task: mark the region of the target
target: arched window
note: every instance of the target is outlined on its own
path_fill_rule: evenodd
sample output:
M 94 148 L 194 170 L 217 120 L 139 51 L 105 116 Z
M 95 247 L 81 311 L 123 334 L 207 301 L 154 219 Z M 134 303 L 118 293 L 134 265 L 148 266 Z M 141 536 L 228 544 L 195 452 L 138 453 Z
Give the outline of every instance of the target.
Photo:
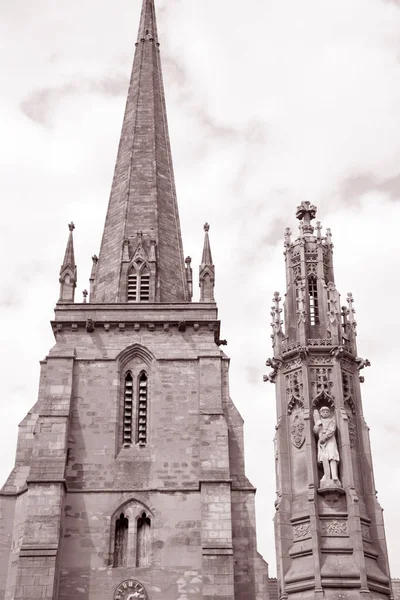
M 128 274 L 128 284 L 127 299 L 128 303 L 141 302 L 148 302 L 150 299 L 150 272 L 146 264 L 141 261 L 137 261 L 132 266 Z
M 128 530 L 129 526 L 129 521 L 127 517 L 122 513 L 121 513 L 115 524 L 115 532 L 114 555 L 113 566 L 116 567 L 125 566 L 127 561 Z
M 133 379 L 132 375 L 129 371 L 125 377 L 124 398 L 123 425 L 123 442 L 124 446 L 129 447 L 132 443 L 132 426 L 133 404 Z
M 318 298 L 317 285 L 317 281 L 315 277 L 310 277 L 308 280 L 309 309 L 310 311 L 310 325 L 317 325 L 319 322 L 319 313 Z
M 137 521 L 137 539 L 136 562 L 136 567 L 144 567 L 149 566 L 151 558 L 151 520 L 144 511 Z
M 137 427 L 136 443 L 140 445 L 146 445 L 147 441 L 148 399 L 148 380 L 147 375 L 144 371 L 139 375 L 138 382 L 138 404 Z

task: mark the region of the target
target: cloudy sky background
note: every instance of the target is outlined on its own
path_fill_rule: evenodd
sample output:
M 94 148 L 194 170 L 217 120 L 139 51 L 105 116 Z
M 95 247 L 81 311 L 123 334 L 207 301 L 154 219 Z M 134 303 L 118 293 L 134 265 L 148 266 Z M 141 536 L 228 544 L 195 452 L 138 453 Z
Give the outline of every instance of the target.
M 317 204 L 319 219 L 334 232 L 336 283 L 343 297 L 352 290 L 357 311 L 359 354 L 372 360 L 363 386 L 364 414 L 370 426 L 378 498 L 384 507 L 392 575 L 400 577 L 400 548 L 398 500 L 400 491 L 399 315 L 400 139 L 400 2 L 381 0 L 157 0 L 157 4 L 169 120 L 185 253 L 192 256 L 195 268 L 200 261 L 204 221 L 211 222 L 210 237 L 217 271 L 216 294 L 231 363 L 231 394 L 246 422 L 247 473 L 257 488 L 258 547 L 275 571 L 272 518 L 275 489 L 272 440 L 275 422 L 275 389 L 262 381 L 265 360 L 270 354 L 270 305 L 274 289 L 284 292 L 283 230 L 288 224 L 296 232 L 295 207 L 304 199 Z M 1 462 L 0 479 L 4 482 L 13 464 L 18 423 L 36 400 L 39 364 L 54 342 L 49 323 L 59 290 L 58 275 L 68 234 L 67 223 L 74 219 L 78 277 L 77 300 L 88 283 L 92 254 L 98 253 L 118 143 L 139 18 L 140 0 L 34 0 L 2 0 L 0 10 L 0 193 L 2 213 L 0 224 L 0 305 L 2 385 L 0 431 Z

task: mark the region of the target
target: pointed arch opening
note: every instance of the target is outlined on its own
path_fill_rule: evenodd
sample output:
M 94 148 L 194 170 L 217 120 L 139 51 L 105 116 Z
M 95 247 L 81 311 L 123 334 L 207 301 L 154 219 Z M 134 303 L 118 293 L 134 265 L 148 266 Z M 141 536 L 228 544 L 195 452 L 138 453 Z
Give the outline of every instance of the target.
M 146 372 L 142 371 L 139 375 L 138 380 L 138 405 L 137 426 L 136 443 L 143 446 L 147 444 L 148 430 L 148 378 Z
M 314 326 L 319 324 L 319 305 L 318 300 L 317 279 L 313 276 L 308 277 L 308 289 L 309 307 L 309 311 L 310 325 Z
M 150 302 L 150 270 L 147 264 L 140 260 L 136 260 L 129 269 L 128 275 L 127 298 L 127 303 L 144 302 Z
M 132 374 L 129 370 L 125 377 L 124 396 L 123 425 L 123 438 L 122 442 L 125 447 L 129 447 L 132 443 L 132 435 L 133 413 L 133 379 Z
M 129 525 L 129 520 L 122 511 L 115 523 L 115 536 L 114 549 L 113 566 L 116 567 L 126 566 L 127 560 L 128 535 Z
M 151 559 L 151 519 L 144 510 L 141 515 L 137 521 L 137 537 L 136 560 L 136 567 L 145 567 L 150 565 Z

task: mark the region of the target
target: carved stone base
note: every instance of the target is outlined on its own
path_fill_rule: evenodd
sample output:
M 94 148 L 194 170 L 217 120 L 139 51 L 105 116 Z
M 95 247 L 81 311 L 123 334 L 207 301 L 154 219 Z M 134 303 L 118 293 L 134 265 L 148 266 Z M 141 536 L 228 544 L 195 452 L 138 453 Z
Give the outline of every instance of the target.
M 334 481 L 333 479 L 322 479 L 320 483 L 320 487 L 317 492 L 322 495 L 332 494 L 336 494 L 340 495 L 345 494 L 345 490 L 343 489 L 339 480 Z

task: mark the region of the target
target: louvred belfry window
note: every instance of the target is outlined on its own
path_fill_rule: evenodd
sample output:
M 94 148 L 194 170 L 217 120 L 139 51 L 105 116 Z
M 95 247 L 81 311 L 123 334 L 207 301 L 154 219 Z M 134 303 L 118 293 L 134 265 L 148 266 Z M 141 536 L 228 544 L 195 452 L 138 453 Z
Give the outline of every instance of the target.
M 150 273 L 146 264 L 139 261 L 133 265 L 128 275 L 127 301 L 130 303 L 139 302 L 149 302 L 150 298 Z
M 146 445 L 147 441 L 148 412 L 148 379 L 146 373 L 142 372 L 139 377 L 138 384 L 139 389 L 138 392 L 138 408 L 137 431 L 137 440 L 136 440 L 139 445 Z
M 124 403 L 123 426 L 123 442 L 124 446 L 129 447 L 132 443 L 132 426 L 133 404 L 133 378 L 130 372 L 125 376 Z
M 310 277 L 308 281 L 309 306 L 310 312 L 310 325 L 317 325 L 319 322 L 319 310 L 318 301 L 317 282 L 315 277 Z

